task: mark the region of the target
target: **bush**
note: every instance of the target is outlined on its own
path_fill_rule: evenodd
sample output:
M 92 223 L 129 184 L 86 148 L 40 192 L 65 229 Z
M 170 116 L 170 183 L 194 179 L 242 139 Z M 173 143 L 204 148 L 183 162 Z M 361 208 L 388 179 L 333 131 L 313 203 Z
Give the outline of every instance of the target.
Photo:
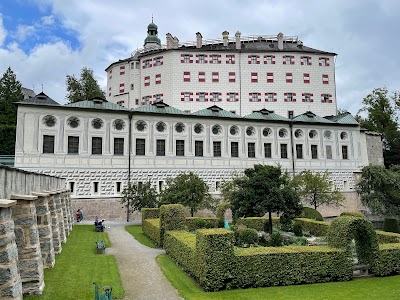
M 277 232 L 273 232 L 271 236 L 270 242 L 270 246 L 275 247 L 279 247 L 283 245 L 283 237 L 281 233 Z
M 160 208 L 160 225 L 161 229 L 160 236 L 161 246 L 163 246 L 163 241 L 164 235 L 166 231 L 175 230 L 181 230 L 185 229 L 186 223 L 184 213 L 184 209 L 183 205 L 179 204 L 169 204 L 167 205 L 162 205 Z
M 323 218 L 321 214 L 316 210 L 312 208 L 308 207 L 303 207 L 303 209 L 301 215 L 300 214 L 301 218 L 303 218 L 312 219 L 318 221 L 323 221 Z
M 293 233 L 296 234 L 294 235 L 299 237 L 303 236 L 303 232 L 302 225 L 300 223 L 296 223 L 296 221 L 293 225 Z
M 383 230 L 386 232 L 388 232 L 399 233 L 400 231 L 399 222 L 397 218 L 392 218 L 394 217 L 389 218 L 389 217 L 384 219 L 384 226 Z
M 225 217 L 225 214 L 226 210 L 230 208 L 230 203 L 228 202 L 223 202 L 219 204 L 216 211 L 216 215 L 217 219 L 224 221 Z
M 400 243 L 396 244 L 388 244 L 380 245 L 379 250 L 373 265 L 372 266 L 372 272 L 377 276 L 386 276 L 394 274 L 400 274 Z
M 188 231 L 193 231 L 197 229 L 206 228 L 213 228 L 217 227 L 218 223 L 218 219 L 216 218 L 207 218 L 191 217 L 187 217 L 186 220 L 186 225 L 188 229 Z
M 160 209 L 158 208 L 142 208 L 141 212 L 142 214 L 142 223 L 143 225 L 143 221 L 147 219 L 156 219 L 160 217 Z
M 256 229 L 258 231 L 263 231 L 268 228 L 268 226 L 269 218 L 263 217 L 249 217 L 247 218 L 238 218 L 236 222 L 237 225 L 244 225 L 250 228 Z M 274 227 L 279 225 L 279 217 L 272 217 L 272 221 Z
M 157 246 L 161 246 L 161 236 L 160 219 L 145 219 L 142 224 L 142 228 L 144 235 L 151 239 Z
M 295 223 L 301 224 L 303 230 L 306 231 L 315 236 L 320 236 L 318 237 L 327 236 L 330 224 L 331 223 L 327 222 L 317 221 L 305 218 L 297 218 L 293 221 L 295 221 Z
M 354 211 L 349 211 L 351 212 L 343 212 L 339 215 L 342 216 L 350 216 L 354 217 L 363 218 L 365 219 L 365 215 L 363 213 Z
M 248 228 L 237 232 L 239 233 L 238 234 L 238 240 L 239 238 L 238 244 L 242 246 L 247 245 L 253 245 L 258 243 L 258 234 L 256 230 L 251 228 Z
M 376 230 L 377 237 L 380 244 L 393 243 L 400 243 L 400 234 L 396 233 L 382 231 Z

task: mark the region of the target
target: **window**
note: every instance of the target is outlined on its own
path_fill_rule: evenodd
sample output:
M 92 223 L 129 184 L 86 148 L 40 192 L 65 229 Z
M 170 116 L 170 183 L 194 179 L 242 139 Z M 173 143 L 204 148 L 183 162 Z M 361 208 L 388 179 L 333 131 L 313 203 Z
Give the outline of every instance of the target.
M 161 84 L 161 74 L 156 74 L 155 77 L 155 84 Z
M 139 105 L 139 99 L 135 99 L 135 105 Z
M 148 105 L 150 101 L 151 96 L 150 98 L 150 96 L 147 96 L 143 97 L 143 104 Z
M 329 63 L 329 58 L 325 57 L 320 57 L 319 60 L 319 66 L 327 66 L 331 65 Z
M 155 101 L 158 102 L 162 101 L 162 95 L 164 94 L 156 94 L 155 97 Z
M 258 81 L 258 73 L 254 72 L 256 73 L 251 73 L 251 82 L 253 83 L 257 83 Z
M 301 59 L 301 65 L 311 65 L 311 57 L 307 56 L 302 56 Z
M 116 182 L 116 193 L 118 193 L 118 195 L 121 191 L 122 182 Z
M 215 184 L 215 190 L 218 191 L 220 190 L 220 181 L 216 181 Z
M 156 155 L 159 156 L 165 156 L 165 140 L 157 140 L 156 143 Z
M 213 93 L 212 94 L 212 101 L 214 102 L 218 102 L 219 100 L 219 93 L 215 92 Z
M 199 55 L 198 58 L 198 62 L 204 64 L 205 62 L 205 55 Z
M 288 133 L 286 129 L 282 128 L 281 128 L 278 133 L 279 137 L 284 138 L 288 135 Z
M 267 102 L 273 102 L 274 100 L 274 93 L 267 93 Z
M 92 137 L 92 154 L 95 155 L 101 155 L 102 153 L 102 138 L 100 137 Z
M 163 57 L 161 55 L 160 57 L 156 57 L 155 60 L 155 66 L 159 66 L 163 64 L 163 60 L 162 62 Z
M 204 102 L 205 100 L 205 93 L 204 92 L 200 92 L 199 95 L 199 100 L 200 102 Z
M 256 55 L 252 55 L 251 58 L 250 62 L 251 60 L 251 64 L 257 64 L 257 56 Z
M 145 60 L 144 63 L 144 68 L 149 68 L 150 66 L 150 60 Z
M 184 132 L 185 128 L 185 125 L 182 123 L 180 122 L 176 124 L 175 127 L 176 132 L 180 133 Z
M 124 138 L 114 138 L 114 155 L 124 155 Z
M 299 159 L 303 159 L 303 145 L 301 144 L 296 144 L 296 157 Z
M 125 73 L 125 66 L 120 66 L 120 75 L 124 75 Z
M 183 75 L 183 81 L 186 82 L 190 82 L 190 72 L 184 72 Z
M 326 158 L 328 159 L 332 159 L 332 146 L 328 145 L 326 147 Z
M 229 64 L 235 64 L 235 55 L 226 55 L 226 60 L 227 58 L 226 63 Z
M 273 73 L 269 72 L 267 74 L 267 83 L 273 83 L 274 81 L 274 77 Z
M 348 146 L 342 146 L 342 158 L 344 159 L 348 159 Z
M 184 140 L 176 140 L 176 156 L 184 156 L 185 154 L 185 145 Z
M 43 153 L 54 153 L 54 138 L 56 138 L 52 135 L 44 135 L 43 138 Z
M 68 154 L 79 154 L 79 137 L 75 136 L 68 136 Z
M 136 139 L 136 155 L 145 155 L 145 139 Z
M 293 102 L 293 93 L 286 93 L 286 101 L 289 102 Z
M 229 82 L 235 82 L 236 81 L 235 72 L 229 72 Z
M 196 134 L 201 134 L 199 133 L 203 132 L 203 126 L 201 124 L 197 124 L 194 126 L 194 130 Z
M 272 144 L 270 143 L 264 143 L 264 154 L 265 158 L 271 158 L 272 156 Z
M 308 73 L 303 73 L 303 79 L 304 83 L 310 83 L 310 74 Z
M 302 102 L 311 102 L 311 97 L 310 93 L 304 93 L 304 101 Z
M 134 84 L 132 82 L 131 86 L 131 90 L 134 90 Z
M 286 55 L 287 56 L 283 56 L 283 64 L 294 64 L 294 56 L 290 56 Z
M 218 55 L 211 55 L 211 60 L 212 58 L 211 62 L 214 64 L 217 64 L 218 62 Z
M 281 159 L 282 158 L 286 158 L 284 159 L 288 158 L 287 144 L 280 144 Z
M 292 111 L 288 111 L 288 118 L 291 119 L 294 117 L 294 111 L 290 110 Z
M 322 83 L 325 84 L 329 84 L 329 78 L 327 74 L 323 74 L 322 77 Z
M 251 93 L 251 101 L 254 102 L 258 102 L 258 93 Z
M 97 195 L 98 193 L 99 195 L 99 182 L 93 182 L 93 194 Z
M 286 83 L 292 83 L 293 81 L 293 77 L 292 73 L 286 73 Z
M 198 78 L 199 82 L 205 82 L 205 72 L 199 72 L 198 74 Z
M 189 63 L 190 61 L 190 55 L 186 54 L 184 56 L 184 63 Z
M 330 94 L 322 94 L 321 97 L 321 102 L 324 103 L 329 103 L 331 102 L 330 98 Z
M 251 158 L 255 158 L 255 143 L 248 143 L 248 157 Z
M 212 82 L 219 82 L 219 73 L 217 72 L 212 72 Z
M 311 130 L 309 133 L 309 138 L 312 139 L 313 139 L 317 138 L 318 134 L 316 130 Z
M 185 92 L 184 95 L 184 100 L 185 102 L 189 102 L 190 100 L 190 93 L 189 92 Z
M 163 189 L 163 183 L 165 182 L 161 181 L 158 181 L 158 190 L 160 193 Z
M 74 194 L 75 190 L 74 187 L 75 189 L 75 182 L 69 182 L 69 188 L 72 194 Z
M 221 142 L 219 141 L 214 141 L 213 144 L 213 153 L 214 157 L 221 157 Z
M 203 155 L 203 141 L 195 141 L 195 156 L 202 157 Z
M 265 64 L 275 64 L 275 56 L 271 55 L 267 55 L 263 57 L 265 58 Z
M 236 114 L 236 111 L 234 110 L 230 110 L 231 113 Z
M 229 93 L 229 96 L 228 101 L 230 102 L 234 102 L 235 100 L 235 93 Z
M 314 159 L 318 159 L 318 146 L 316 145 L 311 145 L 311 158 Z
M 231 142 L 231 157 L 239 157 L 239 143 L 237 142 Z

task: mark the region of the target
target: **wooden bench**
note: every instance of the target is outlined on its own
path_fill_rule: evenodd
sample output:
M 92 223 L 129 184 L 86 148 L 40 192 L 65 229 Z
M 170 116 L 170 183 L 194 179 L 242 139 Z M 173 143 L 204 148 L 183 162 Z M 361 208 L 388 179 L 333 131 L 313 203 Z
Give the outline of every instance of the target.
M 95 285 L 95 300 L 112 300 L 112 288 L 109 286 L 105 286 L 101 288 L 99 288 L 98 284 L 95 282 L 92 283 Z M 105 292 L 102 293 L 100 292 L 101 290 Z
M 97 254 L 104 254 L 105 252 L 105 247 L 106 249 L 105 243 L 102 239 L 101 241 L 96 241 L 96 246 Z

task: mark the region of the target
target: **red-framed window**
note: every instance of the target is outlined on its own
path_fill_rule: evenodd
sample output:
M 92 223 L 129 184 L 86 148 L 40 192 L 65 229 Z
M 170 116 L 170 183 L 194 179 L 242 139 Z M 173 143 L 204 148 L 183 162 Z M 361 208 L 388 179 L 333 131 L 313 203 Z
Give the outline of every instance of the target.
M 296 102 L 296 93 L 288 92 L 289 93 L 284 93 L 284 102 Z
M 199 102 L 208 102 L 208 93 L 206 92 L 197 92 L 196 95 L 196 101 Z
M 125 87 L 124 83 L 120 83 L 119 88 L 119 93 L 124 93 L 124 89 Z
M 161 74 L 156 74 L 155 77 L 155 84 L 161 84 Z
M 325 84 L 329 84 L 329 76 L 327 74 L 323 74 L 322 77 L 322 83 Z
M 181 101 L 184 102 L 193 102 L 193 92 L 181 92 Z
M 227 95 L 227 101 L 230 102 L 238 102 L 239 100 L 239 93 L 235 92 L 228 92 Z
M 314 102 L 313 95 L 314 97 L 313 93 L 302 93 L 302 102 Z
M 205 76 L 205 72 L 199 72 L 198 75 L 198 81 L 201 82 L 205 82 L 205 78 L 206 80 Z
M 330 66 L 330 61 L 329 57 L 319 57 L 319 66 Z
M 144 79 L 144 86 L 150 86 L 150 76 L 145 76 Z
M 260 56 L 258 55 L 248 55 L 248 64 L 260 64 Z
M 324 93 L 326 94 L 321 94 L 321 103 L 331 103 L 333 102 L 332 98 L 332 94 L 330 94 Z
M 294 56 L 288 55 L 284 55 L 283 58 L 283 64 L 289 65 L 287 64 L 294 65 L 295 63 Z
M 226 64 L 235 64 L 235 55 L 233 54 L 229 54 L 231 55 L 226 55 Z
M 208 63 L 208 55 L 206 54 L 196 54 L 196 63 L 203 63 L 201 64 L 205 63 L 204 64 Z
M 256 72 L 252 72 L 251 75 L 251 82 L 253 83 L 257 83 L 258 81 L 258 73 Z
M 275 57 L 276 59 L 275 55 L 264 55 L 264 64 L 275 64 L 276 62 Z
M 210 56 L 209 63 L 212 64 L 221 64 L 221 55 L 219 54 L 213 54 L 211 55 Z
M 236 77 L 235 72 L 229 72 L 229 82 L 235 82 L 236 81 Z
M 265 93 L 265 102 L 277 102 L 277 93 L 273 92 L 267 92 L 269 93 Z
M 301 56 L 300 59 L 301 65 L 312 65 L 311 56 Z
M 286 83 L 293 83 L 293 74 L 291 73 L 286 73 Z
M 190 82 L 190 72 L 186 71 L 184 72 L 183 73 L 183 81 L 186 82 Z
M 249 93 L 249 102 L 260 102 L 261 100 L 261 93 L 253 92 L 254 93 Z
M 153 59 L 153 65 L 155 66 L 159 66 L 163 65 L 163 56 L 159 56 L 154 58 Z
M 310 74 L 308 73 L 303 73 L 303 79 L 304 83 L 305 83 L 309 84 L 310 82 Z
M 212 72 L 212 82 L 219 82 L 219 72 Z
M 272 72 L 268 72 L 267 75 L 267 83 L 273 83 L 274 81 L 274 74 Z
M 124 75 L 125 73 L 125 66 L 120 66 L 120 75 Z
M 181 54 L 181 63 L 193 63 L 193 54 Z

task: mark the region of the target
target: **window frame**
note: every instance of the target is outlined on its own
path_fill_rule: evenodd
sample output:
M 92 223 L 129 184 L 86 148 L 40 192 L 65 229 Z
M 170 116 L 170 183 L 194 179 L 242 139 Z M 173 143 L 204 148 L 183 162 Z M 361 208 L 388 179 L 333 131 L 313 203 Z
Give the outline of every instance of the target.
M 280 153 L 281 159 L 288 159 L 288 151 L 287 146 L 289 146 L 285 143 L 281 143 L 280 146 Z
M 239 156 L 239 142 L 231 142 L 231 157 L 235 157 L 238 158 Z
M 67 151 L 68 154 L 79 154 L 79 136 L 68 136 L 67 147 L 68 148 Z
M 176 156 L 185 156 L 185 140 L 177 140 L 175 141 L 176 151 Z
M 204 146 L 203 148 L 204 144 L 203 141 L 196 140 L 195 143 L 195 156 L 198 157 L 203 157 L 204 155 Z
M 296 144 L 296 158 L 298 159 L 302 159 L 304 158 L 303 151 L 303 144 Z
M 92 137 L 91 154 L 94 155 L 102 155 L 103 143 L 102 145 L 103 140 L 102 137 Z
M 135 141 L 135 155 L 140 156 L 145 156 L 146 154 L 146 139 L 140 138 L 136 138 Z
M 311 155 L 311 159 L 318 159 L 318 145 L 311 145 L 310 148 Z
M 42 153 L 45 154 L 54 154 L 55 142 L 55 136 L 53 135 L 43 135 Z
M 124 154 L 124 138 L 116 137 L 114 139 L 114 155 L 123 156 Z
M 166 143 L 165 139 L 157 139 L 156 142 L 156 156 L 165 156 L 165 153 Z
M 248 142 L 247 145 L 247 150 L 248 158 L 254 158 L 256 157 L 256 153 L 255 142 Z

